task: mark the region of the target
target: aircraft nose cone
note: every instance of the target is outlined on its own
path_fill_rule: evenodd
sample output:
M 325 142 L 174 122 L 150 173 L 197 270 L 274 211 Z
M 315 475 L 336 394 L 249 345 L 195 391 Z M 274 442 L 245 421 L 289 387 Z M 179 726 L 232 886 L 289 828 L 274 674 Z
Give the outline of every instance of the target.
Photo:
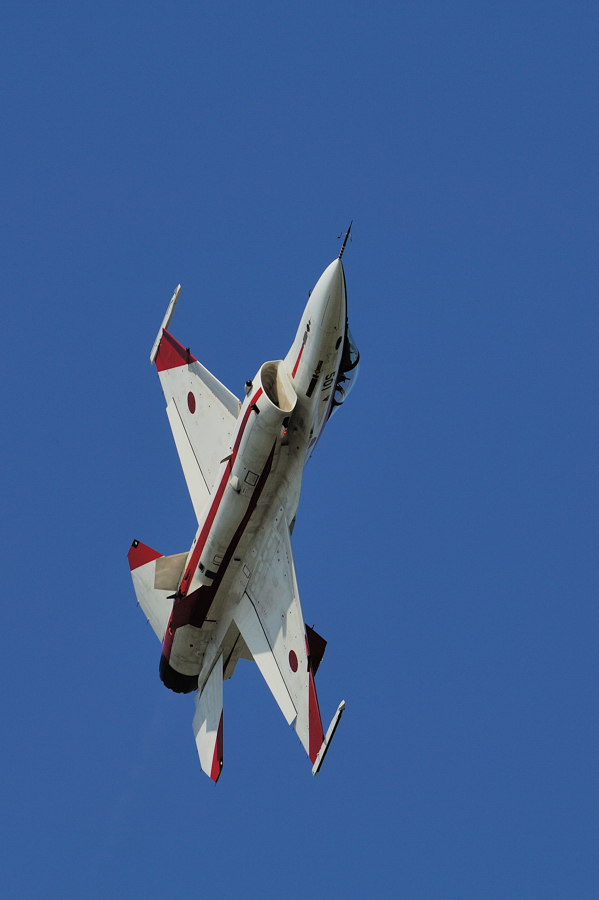
M 312 293 L 311 304 L 314 320 L 323 332 L 338 331 L 344 329 L 346 310 L 346 293 L 344 272 L 342 263 L 340 259 L 335 259 L 327 268 L 321 276 Z

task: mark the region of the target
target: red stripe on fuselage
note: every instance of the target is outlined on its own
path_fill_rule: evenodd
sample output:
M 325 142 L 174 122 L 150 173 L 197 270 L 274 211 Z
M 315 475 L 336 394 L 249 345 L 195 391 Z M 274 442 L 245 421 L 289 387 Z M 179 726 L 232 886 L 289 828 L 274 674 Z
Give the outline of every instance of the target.
M 252 408 L 263 392 L 261 387 L 253 397 L 248 405 L 235 440 L 234 446 L 226 468 L 205 521 L 179 589 L 179 593 L 181 597 L 186 595 L 190 584 L 197 567 L 209 533 L 224 493 L 229 477 L 234 465 L 237 454 Z
M 303 353 L 304 345 L 305 347 L 305 342 L 303 342 L 301 347 L 296 361 L 292 372 L 292 378 L 295 378 L 296 373 Z

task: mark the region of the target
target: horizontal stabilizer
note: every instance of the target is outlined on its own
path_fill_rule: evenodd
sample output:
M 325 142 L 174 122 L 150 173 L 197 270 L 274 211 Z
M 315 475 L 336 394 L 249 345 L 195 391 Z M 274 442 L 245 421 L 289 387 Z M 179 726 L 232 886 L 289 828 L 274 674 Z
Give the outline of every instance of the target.
M 132 578 L 138 602 L 159 639 L 162 643 L 170 615 L 173 603 L 172 594 L 177 590 L 182 577 L 188 553 L 184 553 L 166 557 L 156 551 L 136 540 L 130 548 L 128 555 Z
M 202 690 L 196 694 L 196 710 L 193 721 L 193 727 L 198 753 L 203 771 L 216 783 L 221 774 L 223 763 L 223 657 L 221 653 Z

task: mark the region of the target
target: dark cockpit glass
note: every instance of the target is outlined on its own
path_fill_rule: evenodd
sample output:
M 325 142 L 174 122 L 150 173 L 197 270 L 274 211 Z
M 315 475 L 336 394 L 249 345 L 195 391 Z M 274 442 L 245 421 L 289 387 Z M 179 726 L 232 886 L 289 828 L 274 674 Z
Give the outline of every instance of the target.
M 360 355 L 348 325 L 346 325 L 346 329 L 342 354 L 331 411 L 331 416 L 337 408 L 343 404 L 351 391 L 357 379 L 359 369 Z

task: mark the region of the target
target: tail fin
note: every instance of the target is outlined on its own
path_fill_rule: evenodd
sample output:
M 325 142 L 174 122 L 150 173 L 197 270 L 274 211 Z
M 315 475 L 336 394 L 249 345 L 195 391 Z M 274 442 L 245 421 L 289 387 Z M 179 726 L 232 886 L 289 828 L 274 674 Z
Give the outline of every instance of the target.
M 203 688 L 196 694 L 196 711 L 193 721 L 193 727 L 202 770 L 216 783 L 220 776 L 223 764 L 223 656 L 221 653 Z
M 128 553 L 128 557 L 133 582 L 138 602 L 159 639 L 162 643 L 171 612 L 173 600 L 171 595 L 177 590 L 182 577 L 188 553 L 184 553 L 166 557 L 135 539 Z

